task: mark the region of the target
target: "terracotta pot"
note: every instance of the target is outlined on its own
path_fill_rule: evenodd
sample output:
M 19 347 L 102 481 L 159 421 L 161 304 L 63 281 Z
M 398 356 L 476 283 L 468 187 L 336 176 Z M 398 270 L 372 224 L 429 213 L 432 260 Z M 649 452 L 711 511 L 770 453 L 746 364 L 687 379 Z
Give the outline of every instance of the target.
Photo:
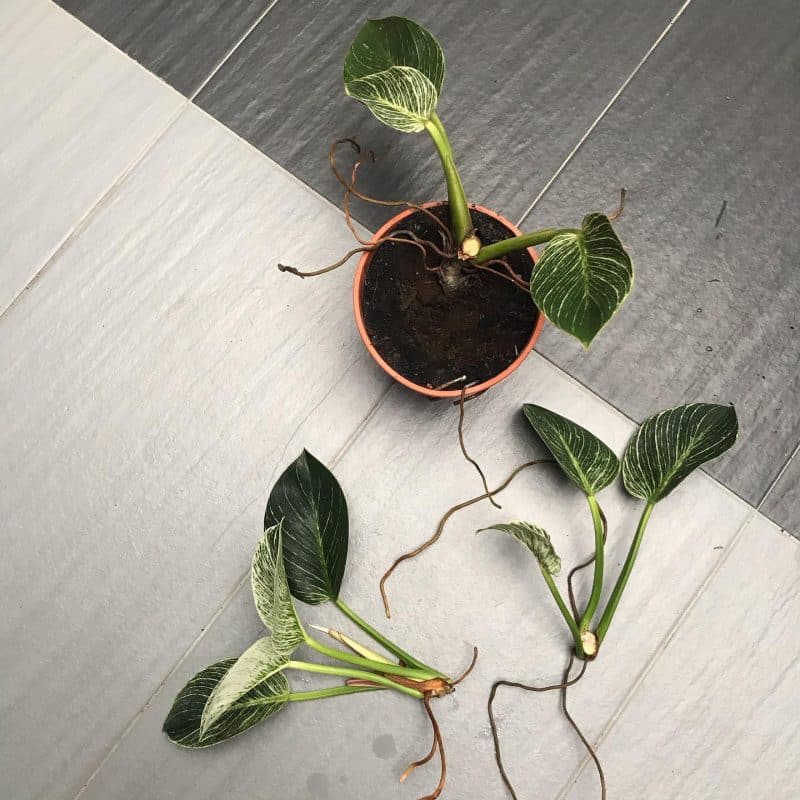
M 417 393 L 433 398 L 458 398 L 461 394 L 460 388 L 440 390 L 430 388 L 413 382 L 396 371 L 384 360 L 372 343 L 365 324 L 362 308 L 362 292 L 367 272 L 372 260 L 373 252 L 366 251 L 362 256 L 358 264 L 355 275 L 353 294 L 355 320 L 361 338 L 372 357 L 385 372 L 398 382 Z M 517 358 L 502 371 L 490 379 L 467 389 L 466 396 L 472 396 L 483 392 L 505 379 L 520 366 L 533 349 L 542 329 L 545 318 L 541 312 L 537 311 L 537 320 L 530 339 Z M 374 243 L 384 237 L 404 219 L 414 213 L 416 209 L 410 208 L 392 218 L 377 231 L 370 242 Z M 511 222 L 491 210 L 471 203 L 470 207 L 497 220 L 515 236 L 521 233 Z M 534 261 L 539 257 L 532 246 L 528 251 Z M 425 208 L 436 207 L 443 203 L 424 203 Z

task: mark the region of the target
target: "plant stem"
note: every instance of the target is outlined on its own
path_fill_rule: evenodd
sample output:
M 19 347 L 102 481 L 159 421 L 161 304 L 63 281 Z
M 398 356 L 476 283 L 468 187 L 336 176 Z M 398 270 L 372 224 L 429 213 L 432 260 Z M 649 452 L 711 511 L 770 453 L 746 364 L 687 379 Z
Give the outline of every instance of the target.
M 483 263 L 529 247 L 548 242 L 558 234 L 567 233 L 580 233 L 580 229 L 564 229 L 550 228 L 505 239 L 482 247 L 474 260 L 479 263 Z
M 565 603 L 550 573 L 540 565 L 541 572 L 555 601 L 565 620 L 573 636 L 575 643 L 576 653 L 581 659 L 584 656 L 583 647 L 579 631 L 576 623 Z
M 579 629 L 581 633 L 588 631 L 600 601 L 603 586 L 604 564 L 604 530 L 602 514 L 594 494 L 589 494 L 587 499 L 591 512 L 594 526 L 595 542 L 594 574 L 591 593 L 587 606 L 579 624 Z
M 434 112 L 430 120 L 425 126 L 433 141 L 440 157 L 445 176 L 447 188 L 452 231 L 458 247 L 472 231 L 473 227 L 466 198 L 461 180 L 455 165 L 450 143 L 443 125 L 438 115 Z
M 337 599 L 335 603 L 339 610 L 375 641 L 399 659 L 406 665 L 425 672 L 429 672 L 435 677 L 440 677 L 448 680 L 447 676 L 415 658 L 401 648 L 364 620 L 341 599 Z
M 415 680 L 425 681 L 439 676 L 436 673 L 426 670 L 374 661 L 325 645 L 307 635 L 306 644 L 314 650 L 328 657 L 363 669 L 372 670 L 380 673 L 397 675 Z
M 299 661 L 289 661 L 284 668 L 297 670 L 369 681 L 419 699 L 423 697 L 422 692 L 399 684 L 383 676 L 370 672 L 359 670 Z
M 607 605 L 604 611 L 597 629 L 597 636 L 600 643 L 604 639 L 629 578 L 631 572 L 637 556 L 644 532 L 655 504 L 649 501 L 645 507 L 639 521 L 635 535 L 630 547 L 627 557 Z
M 301 702 L 340 696 L 364 692 L 378 691 L 382 691 L 385 687 L 353 686 L 338 686 L 318 690 L 293 693 L 289 693 L 289 702 Z

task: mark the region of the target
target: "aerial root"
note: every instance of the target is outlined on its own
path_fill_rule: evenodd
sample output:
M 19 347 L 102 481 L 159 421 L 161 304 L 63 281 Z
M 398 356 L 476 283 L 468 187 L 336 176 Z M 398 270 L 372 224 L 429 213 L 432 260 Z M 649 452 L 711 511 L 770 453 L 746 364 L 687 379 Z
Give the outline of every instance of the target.
M 457 512 L 486 499 L 492 498 L 506 488 L 520 472 L 534 465 L 556 463 L 551 459 L 544 458 L 526 462 L 514 469 L 510 475 L 495 489 L 487 492 L 455 505 L 446 511 L 440 520 L 434 533 L 431 537 L 412 550 L 405 553 L 398 557 L 380 579 L 379 586 L 386 616 L 391 618 L 391 612 L 385 585 L 388 579 L 400 564 L 417 556 L 429 548 L 439 540 L 449 519 Z

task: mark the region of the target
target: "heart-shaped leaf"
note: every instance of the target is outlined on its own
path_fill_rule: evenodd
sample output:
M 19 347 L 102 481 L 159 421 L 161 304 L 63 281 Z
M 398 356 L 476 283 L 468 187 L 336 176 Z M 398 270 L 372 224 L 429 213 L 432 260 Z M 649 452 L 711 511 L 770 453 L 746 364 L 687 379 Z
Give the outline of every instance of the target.
M 236 659 L 228 659 L 209 666 L 193 677 L 177 696 L 163 726 L 163 730 L 174 743 L 187 748 L 202 748 L 217 744 L 240 734 L 279 711 L 289 702 L 290 690 L 285 675 L 277 673 L 243 696 L 221 716 L 213 726 L 200 739 L 201 718 L 209 696 L 231 667 L 236 663 Z
M 531 283 L 531 293 L 535 303 L 553 324 L 576 337 L 587 347 L 598 333 L 613 316 L 631 290 L 633 279 L 633 269 L 631 260 L 615 233 L 607 216 L 595 213 L 585 216 L 580 230 L 560 233 L 551 240 L 538 262 Z
M 404 132 L 417 132 L 423 130 L 435 111 L 443 83 L 445 70 L 444 57 L 441 47 L 433 35 L 418 23 L 401 17 L 389 17 L 384 19 L 370 20 L 365 23 L 352 43 L 344 64 L 344 81 L 346 94 L 363 103 L 383 124 Z
M 737 414 L 732 406 L 699 403 L 676 407 L 656 414 L 645 421 L 631 439 L 624 456 L 622 468 L 624 484 L 628 492 L 634 496 L 654 503 L 666 496 L 688 475 L 703 464 L 721 455 L 735 443 L 738 433 Z
M 258 640 L 240 656 L 211 691 L 201 716 L 200 739 L 204 740 L 220 718 L 238 704 L 243 697 L 283 669 L 290 660 L 291 652 L 271 636 Z
M 527 419 L 554 457 L 566 475 L 589 495 L 597 493 L 615 480 L 620 468 L 619 460 L 609 447 L 583 427 L 562 416 L 540 406 L 532 404 L 524 404 L 523 410 Z
M 521 521 L 513 521 L 506 524 L 495 524 L 478 532 L 493 530 L 508 533 L 522 543 L 534 554 L 542 569 L 551 575 L 555 576 L 559 574 L 561 569 L 561 562 L 552 545 L 549 535 L 540 527 L 533 524 Z
M 339 593 L 347 558 L 348 540 L 348 515 L 345 497 L 333 474 L 306 450 L 279 477 L 270 495 L 265 514 L 265 530 L 282 523 L 284 564 L 291 593 L 295 598 L 312 605 L 336 599 Z
M 255 605 L 262 620 L 272 633 L 272 638 L 284 648 L 291 652 L 305 640 L 303 628 L 297 616 L 287 580 L 282 552 L 283 540 L 282 527 L 280 523 L 267 529 L 255 550 L 251 568 L 251 583 Z

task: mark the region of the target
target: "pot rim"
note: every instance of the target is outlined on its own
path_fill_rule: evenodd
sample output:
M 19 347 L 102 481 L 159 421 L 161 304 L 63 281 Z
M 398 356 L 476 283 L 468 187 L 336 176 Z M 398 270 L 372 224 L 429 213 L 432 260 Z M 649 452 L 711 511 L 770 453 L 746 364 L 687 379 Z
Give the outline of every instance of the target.
M 418 384 L 399 373 L 385 361 L 373 344 L 368 333 L 361 308 L 362 290 L 368 268 L 375 251 L 365 251 L 359 260 L 355 274 L 353 288 L 353 305 L 356 324 L 361 338 L 370 355 L 386 373 L 396 381 L 415 392 L 433 398 L 460 398 L 462 389 L 436 389 Z M 528 342 L 515 359 L 503 370 L 488 380 L 470 387 L 466 391 L 465 396 L 470 397 L 480 394 L 503 380 L 520 367 L 533 349 L 544 325 L 545 318 L 541 311 L 537 308 L 537 320 Z M 416 208 L 408 208 L 390 219 L 378 230 L 370 240 L 371 245 L 382 238 L 402 220 L 416 212 Z M 495 219 L 510 230 L 515 235 L 520 235 L 521 231 L 512 223 L 501 215 L 481 205 L 469 203 L 469 207 Z M 425 208 L 436 207 L 445 204 L 446 200 L 420 204 Z M 538 254 L 533 247 L 526 248 L 534 262 L 538 261 Z

